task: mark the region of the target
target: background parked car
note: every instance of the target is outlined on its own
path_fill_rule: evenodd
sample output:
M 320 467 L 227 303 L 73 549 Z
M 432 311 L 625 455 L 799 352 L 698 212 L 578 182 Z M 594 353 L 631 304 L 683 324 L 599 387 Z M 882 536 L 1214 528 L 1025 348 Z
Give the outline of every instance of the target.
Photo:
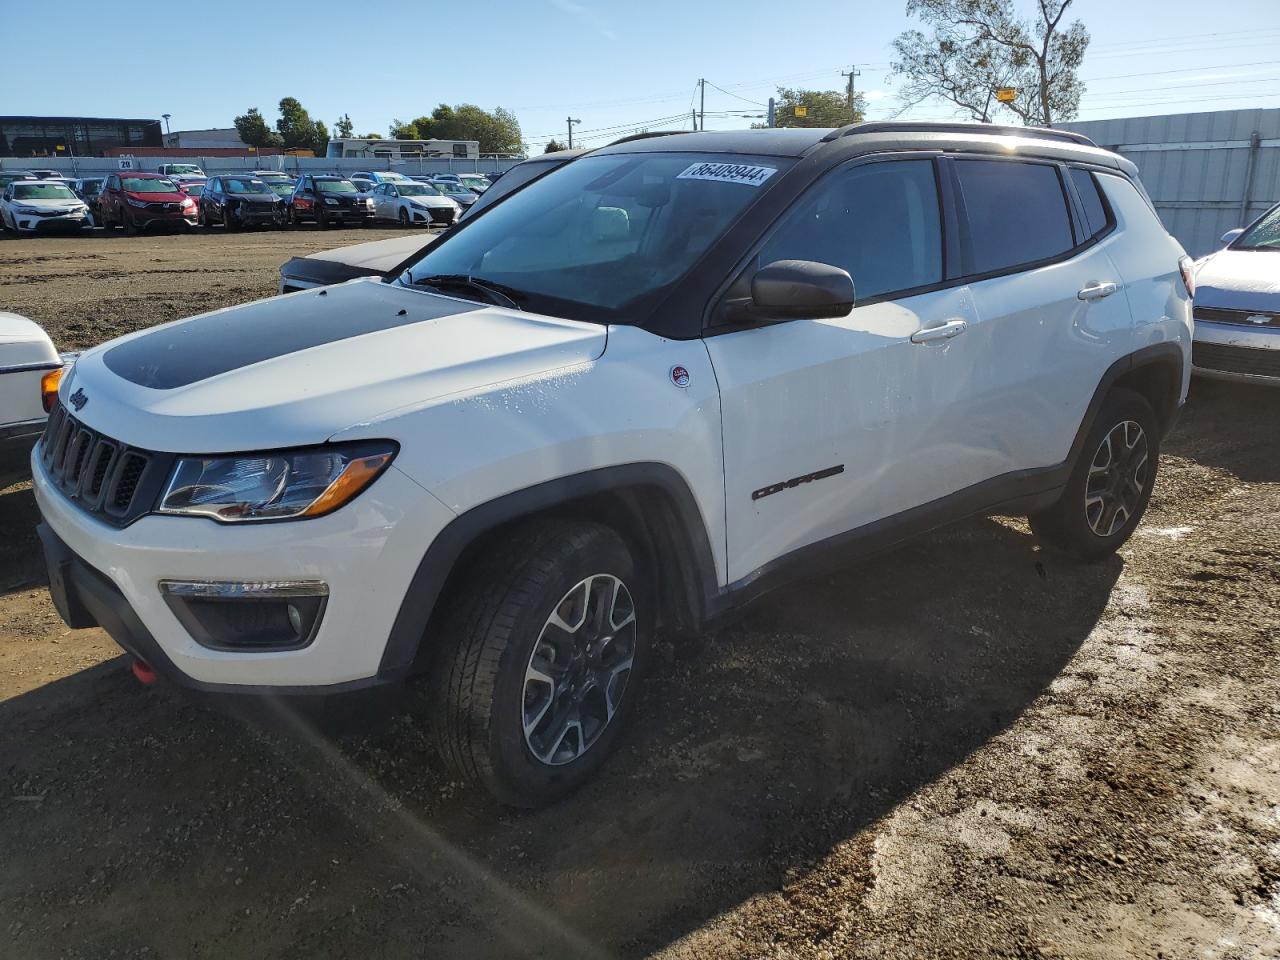
M 379 172 L 375 171 L 356 171 L 350 175 L 350 179 L 362 179 L 370 181 L 374 183 L 395 182 L 402 182 L 411 179 L 407 176 L 399 173 L 386 171 Z
M 187 163 L 170 163 L 160 165 L 157 172 L 162 176 L 166 176 L 177 182 L 189 179 L 207 180 L 207 175 L 197 164 Z
M 98 207 L 98 199 L 105 183 L 105 177 L 92 177 L 88 178 L 82 178 L 74 182 L 72 189 L 88 208 L 92 220 L 96 224 L 99 218 Z
M 379 184 L 374 181 L 363 177 L 354 176 L 349 178 L 361 193 L 372 194 L 374 190 Z
M 6 230 L 22 233 L 77 231 L 92 225 L 88 207 L 65 183 L 39 180 L 15 180 L 8 185 L 0 196 L 0 222 Z
M 251 176 L 229 175 L 212 177 L 200 194 L 198 209 L 199 224 L 206 227 L 219 222 L 229 231 L 249 226 L 282 226 L 286 221 L 286 203 L 262 180 Z
M 283 178 L 264 178 L 264 181 L 273 193 L 284 201 L 286 208 L 286 215 L 288 202 L 292 195 L 296 187 L 296 181 L 292 178 L 285 177 Z
M 62 176 L 60 171 L 42 168 L 36 168 L 23 171 L 29 176 L 36 179 L 58 178 Z
M 458 181 L 436 178 L 427 182 L 432 186 L 438 189 L 441 193 L 458 203 L 463 209 L 464 214 L 477 200 L 479 195 Z
M 24 171 L 0 171 L 0 193 L 12 182 L 16 180 L 33 180 L 38 179 Z
M 62 368 L 64 361 L 55 350 L 51 340 L 40 326 L 27 318 L 11 313 L 0 312 L 0 490 L 28 476 L 30 450 L 44 429 L 48 411 L 42 396 L 42 380 Z
M 331 176 L 304 175 L 299 180 L 289 204 L 289 222 L 296 224 L 312 219 L 323 228 L 331 224 L 362 223 L 368 222 L 373 216 L 373 200 L 361 193 L 351 181 L 343 177 Z
M 399 222 L 402 226 L 419 225 L 432 225 L 447 226 L 456 222 L 461 216 L 462 206 L 430 184 L 407 182 L 403 183 L 386 183 L 375 186 L 371 193 L 374 204 L 374 219 Z
M 460 183 L 474 192 L 480 194 L 486 191 L 491 184 L 489 180 L 482 175 L 478 174 L 461 174 L 458 178 Z
M 104 228 L 123 227 L 127 233 L 135 233 L 158 225 L 185 228 L 196 226 L 197 202 L 181 191 L 174 181 L 158 174 L 129 172 L 109 175 L 99 198 L 100 222 Z
M 177 184 L 180 190 L 197 201 L 207 183 L 206 180 L 193 179 L 178 182 Z
M 1275 205 L 1246 228 L 1236 228 L 1221 237 L 1227 247 L 1199 261 L 1195 278 L 1193 371 L 1202 376 L 1280 386 L 1280 203 Z

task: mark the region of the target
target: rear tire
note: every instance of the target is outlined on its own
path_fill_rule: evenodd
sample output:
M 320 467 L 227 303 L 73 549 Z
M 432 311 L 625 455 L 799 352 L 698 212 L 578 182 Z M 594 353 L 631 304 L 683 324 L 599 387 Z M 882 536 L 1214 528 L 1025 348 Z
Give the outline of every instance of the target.
M 607 757 L 635 701 L 647 659 L 652 612 L 630 552 L 616 532 L 600 524 L 569 520 L 533 520 L 492 541 L 490 550 L 470 564 L 457 591 L 448 599 L 441 658 L 432 674 L 429 704 L 435 714 L 432 728 L 441 754 L 458 777 L 485 787 L 502 803 L 531 809 L 555 801 L 585 783 Z
M 1110 556 L 1131 536 L 1147 508 L 1157 474 L 1160 439 L 1158 419 L 1150 403 L 1141 394 L 1125 389 L 1115 389 L 1107 396 L 1091 428 L 1059 502 L 1029 517 L 1032 530 L 1042 541 L 1086 561 L 1098 561 Z

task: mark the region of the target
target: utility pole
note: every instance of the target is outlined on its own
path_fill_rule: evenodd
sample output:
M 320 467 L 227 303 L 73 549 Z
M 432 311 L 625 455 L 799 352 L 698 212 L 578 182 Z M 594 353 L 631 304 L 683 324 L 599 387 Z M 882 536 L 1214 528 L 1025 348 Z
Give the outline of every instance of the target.
M 566 118 L 568 130 L 568 149 L 573 149 L 573 125 L 582 123 L 580 119 L 575 119 L 570 116 Z
M 697 110 L 691 110 L 691 115 L 692 129 L 696 132 L 698 128 L 697 119 Z
M 847 105 L 849 112 L 850 122 L 854 122 L 854 106 L 855 78 L 860 76 L 860 71 L 857 71 L 856 64 L 851 66 L 850 71 L 846 73 L 842 71 L 841 75 L 848 78 L 847 89 Z
M 705 90 L 706 82 L 704 77 L 699 80 L 700 92 L 699 121 L 698 130 L 705 130 Z
M 775 98 L 771 96 L 768 101 L 767 118 L 767 127 L 774 128 L 776 124 Z

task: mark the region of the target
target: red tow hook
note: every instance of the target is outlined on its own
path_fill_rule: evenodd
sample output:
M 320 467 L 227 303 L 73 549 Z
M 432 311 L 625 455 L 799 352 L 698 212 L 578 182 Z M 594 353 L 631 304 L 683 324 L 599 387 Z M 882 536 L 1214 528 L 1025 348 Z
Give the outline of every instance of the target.
M 156 682 L 157 676 L 153 668 L 143 660 L 134 657 L 131 667 L 132 673 L 139 682 L 145 685 L 150 685 Z

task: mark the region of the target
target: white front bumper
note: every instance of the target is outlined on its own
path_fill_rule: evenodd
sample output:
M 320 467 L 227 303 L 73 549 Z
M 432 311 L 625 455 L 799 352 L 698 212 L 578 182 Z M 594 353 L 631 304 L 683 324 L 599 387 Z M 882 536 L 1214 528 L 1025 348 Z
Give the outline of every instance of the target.
M 1275 351 L 1275 356 L 1280 359 L 1280 327 L 1222 323 L 1197 319 L 1195 323 L 1194 343 L 1250 351 Z M 1216 379 L 1271 385 L 1280 384 L 1280 375 L 1263 374 L 1236 369 L 1223 369 L 1202 365 L 1205 361 L 1196 364 L 1193 347 L 1193 371 L 1196 375 Z
M 51 485 L 36 452 L 31 463 L 37 502 L 46 524 L 84 562 L 110 579 L 178 670 L 200 683 L 282 687 L 329 685 L 374 677 L 395 618 L 425 549 L 454 514 L 393 466 L 355 501 L 329 515 L 312 520 L 228 526 L 201 518 L 148 515 L 121 530 L 92 519 Z M 301 650 L 236 652 L 208 649 L 195 642 L 165 603 L 157 584 L 165 580 L 319 579 L 329 584 L 329 600 L 314 642 Z

